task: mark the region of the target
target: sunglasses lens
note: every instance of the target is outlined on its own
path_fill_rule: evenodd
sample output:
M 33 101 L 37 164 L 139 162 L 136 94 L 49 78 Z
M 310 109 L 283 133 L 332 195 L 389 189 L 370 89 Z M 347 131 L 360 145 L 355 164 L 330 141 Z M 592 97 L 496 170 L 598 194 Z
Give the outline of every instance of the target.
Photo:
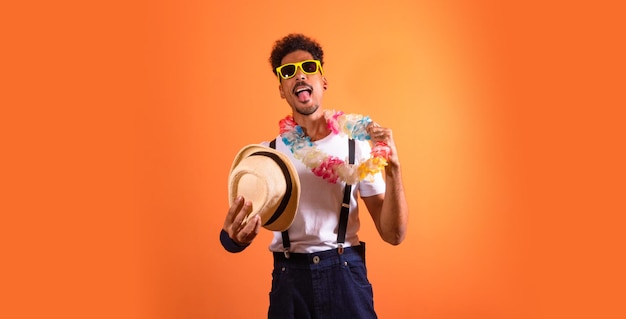
M 302 68 L 305 73 L 313 73 L 317 72 L 317 64 L 313 61 L 307 61 L 302 64 Z
M 295 75 L 296 67 L 296 66 L 292 64 L 288 64 L 281 67 L 280 70 L 281 76 L 286 79 Z

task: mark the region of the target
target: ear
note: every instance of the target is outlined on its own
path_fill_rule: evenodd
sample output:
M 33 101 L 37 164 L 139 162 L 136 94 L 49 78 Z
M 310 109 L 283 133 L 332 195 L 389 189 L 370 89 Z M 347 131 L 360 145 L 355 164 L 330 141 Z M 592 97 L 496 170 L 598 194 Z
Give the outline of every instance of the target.
M 327 90 L 328 84 L 328 82 L 326 78 L 324 77 L 322 77 L 323 82 L 323 86 L 324 90 Z
M 285 96 L 282 89 L 282 84 L 279 84 L 278 88 L 280 95 L 280 96 L 283 100 L 285 97 Z

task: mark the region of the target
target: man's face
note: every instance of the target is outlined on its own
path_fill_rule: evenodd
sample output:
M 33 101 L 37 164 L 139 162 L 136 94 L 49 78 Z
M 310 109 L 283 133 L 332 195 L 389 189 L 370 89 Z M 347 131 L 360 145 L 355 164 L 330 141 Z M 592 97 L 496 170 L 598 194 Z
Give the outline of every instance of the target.
M 327 84 L 326 78 L 322 76 L 320 70 L 313 74 L 305 74 L 300 67 L 297 67 L 295 76 L 287 79 L 280 79 L 279 89 L 281 97 L 285 99 L 295 112 L 305 115 L 310 115 L 320 108 L 324 91 Z M 298 50 L 287 55 L 281 60 L 281 65 L 288 63 L 295 63 L 313 59 L 312 55 L 306 51 Z

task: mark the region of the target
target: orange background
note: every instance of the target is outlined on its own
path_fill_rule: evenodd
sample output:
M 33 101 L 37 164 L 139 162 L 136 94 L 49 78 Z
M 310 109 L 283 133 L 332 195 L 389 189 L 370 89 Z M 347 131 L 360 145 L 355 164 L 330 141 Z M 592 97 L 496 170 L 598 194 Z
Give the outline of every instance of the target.
M 319 1 L 315 3 L 186 1 L 108 2 L 61 1 L 48 3 L 3 4 L 0 13 L 0 88 L 2 157 L 0 207 L 2 214 L 0 237 L 3 268 L 0 277 L 0 318 L 263 318 L 267 311 L 272 257 L 266 252 L 270 234 L 264 230 L 254 244 L 242 254 L 230 255 L 219 246 L 218 235 L 227 207 L 226 179 L 232 158 L 241 146 L 274 138 L 278 122 L 290 109 L 280 98 L 267 60 L 274 41 L 290 32 L 302 32 L 319 40 L 326 51 L 325 73 L 329 81 L 324 107 L 368 115 L 393 130 L 403 165 L 406 190 L 411 213 L 407 240 L 396 248 L 383 243 L 365 214 L 361 236 L 368 244 L 368 267 L 375 294 L 375 305 L 381 318 L 623 318 L 625 294 L 623 217 L 625 206 L 624 105 L 624 7 L 608 2 L 526 2 L 512 5 L 496 1 Z

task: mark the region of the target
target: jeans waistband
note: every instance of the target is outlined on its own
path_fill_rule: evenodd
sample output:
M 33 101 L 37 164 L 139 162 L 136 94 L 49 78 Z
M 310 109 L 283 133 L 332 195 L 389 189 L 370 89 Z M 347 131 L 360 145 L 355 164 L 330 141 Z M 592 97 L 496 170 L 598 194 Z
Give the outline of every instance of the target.
M 275 262 L 283 262 L 297 264 L 317 264 L 323 261 L 327 261 L 331 259 L 338 260 L 342 257 L 349 259 L 357 258 L 364 260 L 365 256 L 365 246 L 362 242 L 361 245 L 353 246 L 344 248 L 343 254 L 340 254 L 338 249 L 334 249 L 312 253 L 289 253 L 289 258 L 286 257 L 285 253 L 281 252 L 274 252 L 273 254 Z

